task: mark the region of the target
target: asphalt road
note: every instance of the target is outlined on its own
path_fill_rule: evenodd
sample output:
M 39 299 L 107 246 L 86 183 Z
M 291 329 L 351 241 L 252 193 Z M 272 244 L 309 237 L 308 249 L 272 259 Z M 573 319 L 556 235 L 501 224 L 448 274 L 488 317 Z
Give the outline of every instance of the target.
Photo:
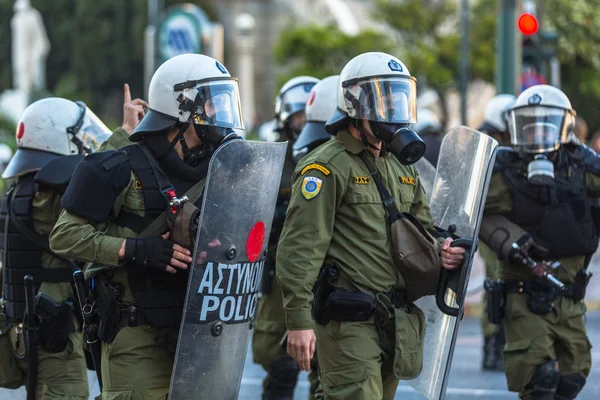
M 503 373 L 496 373 L 482 372 L 480 368 L 482 340 L 478 319 L 465 319 L 461 325 L 460 332 L 454 359 L 446 399 L 451 400 L 490 399 L 494 400 L 517 399 L 517 395 L 507 391 L 505 379 Z M 582 400 L 593 400 L 600 399 L 600 349 L 600 312 L 593 312 L 588 315 L 587 327 L 590 339 L 595 348 L 593 352 L 593 359 L 594 365 L 586 386 L 578 398 Z M 252 355 L 250 348 L 246 361 L 239 400 L 260 400 L 262 380 L 264 376 L 264 372 L 261 367 L 252 363 Z M 409 400 L 422 400 L 426 398 L 415 392 L 408 385 L 402 384 L 398 388 L 396 399 Z M 26 396 L 23 388 L 15 391 L 0 389 L 0 400 L 24 400 Z M 302 373 L 296 391 L 295 399 L 306 399 L 308 395 L 308 383 L 306 373 Z M 90 373 L 90 383 L 92 388 L 90 400 L 98 393 L 94 375 Z

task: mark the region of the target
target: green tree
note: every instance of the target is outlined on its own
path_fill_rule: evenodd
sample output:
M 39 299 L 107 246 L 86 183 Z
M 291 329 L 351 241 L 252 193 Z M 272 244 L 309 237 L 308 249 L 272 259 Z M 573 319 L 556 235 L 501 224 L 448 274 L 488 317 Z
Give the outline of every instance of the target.
M 447 118 L 445 94 L 448 90 L 457 88 L 460 77 L 459 65 L 460 61 L 460 21 L 456 2 L 447 0 L 375 0 L 376 10 L 373 16 L 388 24 L 394 30 L 402 52 L 401 59 L 420 83 L 428 86 L 438 93 L 444 114 L 441 118 L 444 125 Z M 470 13 L 470 28 L 469 79 L 479 78 L 489 81 L 493 81 L 494 65 L 495 16 L 494 11 L 495 0 L 480 0 L 473 7 Z
M 285 82 L 295 76 L 302 75 L 310 75 L 321 79 L 333 75 L 339 74 L 344 65 L 355 56 L 365 52 L 373 51 L 394 52 L 394 45 L 392 40 L 384 35 L 373 31 L 364 31 L 355 36 L 349 36 L 340 31 L 337 27 L 309 25 L 296 27 L 283 31 L 279 41 L 275 44 L 274 57 L 277 63 L 285 69 L 285 73 L 278 77 L 278 87 L 282 86 Z
M 143 96 L 143 80 L 144 32 L 147 22 L 147 0 L 51 0 L 31 0 L 32 6 L 41 12 L 51 45 L 51 49 L 46 64 L 47 87 L 52 94 L 66 98 L 83 100 L 104 119 L 117 123 L 116 116 L 120 115 L 123 82 L 129 83 L 135 96 Z M 12 87 L 10 23 L 13 13 L 13 0 L 0 1 L 0 92 Z M 193 0 L 188 2 L 195 3 L 205 10 L 211 19 L 216 20 L 216 10 L 211 0 Z M 181 3 L 179 0 L 164 0 L 165 7 Z
M 600 0 L 547 0 L 545 4 L 546 16 L 545 26 L 555 29 L 559 37 L 557 55 L 561 64 L 561 77 L 562 89 L 570 99 L 574 108 L 587 122 L 590 129 L 590 135 L 600 129 L 600 115 L 597 108 L 600 102 Z

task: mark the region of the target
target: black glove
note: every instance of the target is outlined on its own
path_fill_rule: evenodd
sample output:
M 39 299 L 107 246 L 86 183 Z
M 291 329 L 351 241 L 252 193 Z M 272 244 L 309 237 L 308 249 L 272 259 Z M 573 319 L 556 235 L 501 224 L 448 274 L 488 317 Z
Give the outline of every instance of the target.
M 530 234 L 525 234 L 518 239 L 515 243 L 519 246 L 522 252 L 536 260 L 540 261 L 545 259 L 548 254 L 549 250 L 535 242 Z M 514 249 L 510 251 L 509 257 L 513 260 L 519 260 L 520 256 L 518 250 Z
M 143 238 L 138 239 L 130 238 L 126 240 L 124 260 L 132 262 L 136 265 L 149 267 L 164 271 L 169 264 L 174 254 L 174 242 L 165 239 L 160 235 L 155 237 Z

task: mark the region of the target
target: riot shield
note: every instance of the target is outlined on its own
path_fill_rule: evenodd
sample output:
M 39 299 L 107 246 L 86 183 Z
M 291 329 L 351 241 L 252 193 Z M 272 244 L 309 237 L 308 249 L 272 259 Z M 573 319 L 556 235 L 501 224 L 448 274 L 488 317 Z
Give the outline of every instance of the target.
M 424 189 L 429 201 L 431 198 L 436 171 L 436 168 L 426 159 L 423 157 L 414 164 L 414 165 L 419 175 L 419 180 Z
M 234 140 L 220 147 L 212 157 L 205 186 L 197 236 L 180 330 L 169 394 L 170 400 L 207 399 L 236 400 L 240 386 L 246 351 L 258 300 L 258 292 L 283 165 L 287 144 Z
M 430 399 L 444 399 L 455 344 L 458 333 L 459 323 L 463 315 L 468 281 L 475 252 L 479 230 L 498 143 L 489 136 L 466 127 L 458 127 L 448 132 L 443 140 L 430 202 L 431 212 L 435 225 L 446 229 L 453 224 L 455 234 L 461 238 L 456 244 L 461 243 L 467 249 L 462 269 L 449 274 L 447 270 L 443 270 L 438 296 L 426 296 L 415 303 L 424 311 L 427 325 L 424 347 L 423 369 L 419 377 L 407 383 Z

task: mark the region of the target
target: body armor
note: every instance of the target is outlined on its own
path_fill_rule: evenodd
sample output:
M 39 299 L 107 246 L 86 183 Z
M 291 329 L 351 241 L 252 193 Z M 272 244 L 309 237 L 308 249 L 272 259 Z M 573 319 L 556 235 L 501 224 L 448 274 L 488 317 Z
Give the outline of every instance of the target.
M 585 180 L 585 172 L 596 172 L 599 163 L 595 154 L 587 154 L 589 150 L 580 146 L 561 148 L 555 156 L 555 181 L 553 185 L 541 186 L 530 184 L 527 179 L 527 163 L 518 153 L 511 150 L 500 150 L 494 170 L 501 173 L 510 190 L 513 202 L 512 211 L 506 216 L 513 222 L 531 234 L 535 242 L 549 249 L 548 257 L 554 259 L 591 254 L 596 251 L 598 244 L 598 235 Z

